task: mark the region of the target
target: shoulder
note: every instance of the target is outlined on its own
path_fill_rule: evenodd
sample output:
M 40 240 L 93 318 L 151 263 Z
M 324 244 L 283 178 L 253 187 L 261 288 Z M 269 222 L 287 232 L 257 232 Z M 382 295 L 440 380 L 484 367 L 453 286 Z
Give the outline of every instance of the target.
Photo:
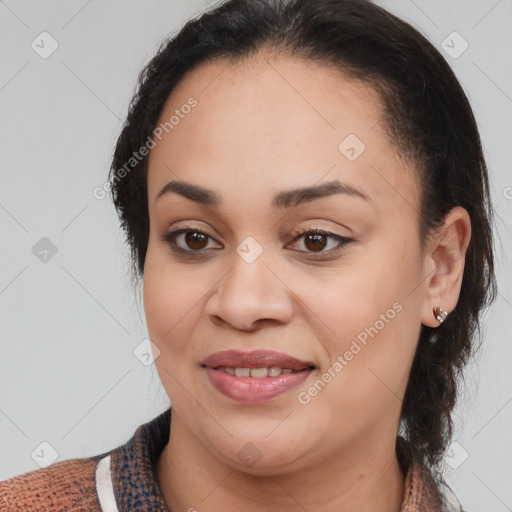
M 99 460 L 106 454 L 102 454 L 87 458 L 74 459 L 57 462 L 47 467 L 31 471 L 0 482 L 0 508 L 1 512 L 44 511 L 48 510 L 72 512 L 95 512 L 101 510 L 96 492 L 95 479 L 96 468 Z
M 86 458 L 78 458 L 57 462 L 47 467 L 19 475 L 7 480 L 0 482 L 0 512 L 100 512 L 103 504 L 104 510 L 139 510 L 141 497 L 150 498 L 154 510 L 166 510 L 154 471 L 154 466 L 159 455 L 169 440 L 170 418 L 171 411 L 170 406 L 166 411 L 137 428 L 132 437 L 125 443 L 109 451 Z

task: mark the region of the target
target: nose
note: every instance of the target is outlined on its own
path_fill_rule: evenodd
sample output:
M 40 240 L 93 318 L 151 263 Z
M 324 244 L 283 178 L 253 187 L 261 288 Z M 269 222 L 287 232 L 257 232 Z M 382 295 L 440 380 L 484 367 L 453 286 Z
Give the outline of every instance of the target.
M 236 257 L 233 266 L 220 282 L 217 288 L 207 301 L 205 308 L 206 313 L 214 324 L 242 331 L 252 332 L 266 325 L 282 325 L 288 323 L 292 317 L 294 309 L 290 291 L 286 284 L 279 276 L 277 272 L 273 271 L 261 257 L 249 264 L 241 258 Z

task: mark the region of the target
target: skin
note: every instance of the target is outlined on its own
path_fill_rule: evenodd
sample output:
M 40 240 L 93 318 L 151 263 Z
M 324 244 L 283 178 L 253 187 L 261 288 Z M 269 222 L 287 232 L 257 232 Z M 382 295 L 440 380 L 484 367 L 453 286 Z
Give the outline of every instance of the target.
M 144 272 L 144 306 L 150 338 L 161 352 L 154 362 L 172 405 L 171 435 L 154 469 L 165 500 L 170 510 L 323 511 L 400 511 L 405 481 L 394 452 L 401 406 L 421 326 L 439 326 L 431 310 L 437 303 L 450 312 L 456 306 L 462 280 L 465 254 L 470 237 L 469 215 L 460 207 L 450 212 L 441 231 L 429 239 L 422 255 L 418 231 L 419 190 L 414 167 L 399 156 L 380 123 L 382 112 L 377 95 L 367 86 L 353 82 L 335 70 L 287 57 L 263 53 L 233 66 L 222 60 L 203 64 L 188 74 L 171 94 L 160 118 L 164 122 L 192 96 L 199 102 L 150 152 L 148 171 L 150 234 Z M 241 404 L 217 392 L 200 363 L 208 354 L 229 349 L 271 349 L 314 362 L 316 368 L 303 384 L 260 404 Z M 274 209 L 270 198 L 283 190 L 320 184 L 337 179 L 363 191 L 371 200 L 341 194 L 323 197 L 288 210 Z M 307 405 L 299 402 L 298 394 L 309 389 L 366 328 L 373 326 L 397 302 L 401 308 Z M 219 207 L 202 205 L 172 192 L 156 199 L 158 192 L 172 179 L 213 189 L 223 200 Z M 174 242 L 197 256 L 179 255 L 160 237 L 185 225 L 210 236 L 201 243 L 189 245 L 181 235 Z M 296 228 L 319 228 L 354 240 L 344 245 L 323 237 L 324 248 L 317 249 L 303 237 L 292 236 Z M 350 134 L 355 134 L 367 147 L 356 160 L 350 162 L 337 147 Z M 264 251 L 253 263 L 247 263 L 235 250 L 250 235 Z M 260 457 L 252 466 L 236 457 L 252 443 Z M 338 254 L 323 255 L 335 247 L 344 247 Z

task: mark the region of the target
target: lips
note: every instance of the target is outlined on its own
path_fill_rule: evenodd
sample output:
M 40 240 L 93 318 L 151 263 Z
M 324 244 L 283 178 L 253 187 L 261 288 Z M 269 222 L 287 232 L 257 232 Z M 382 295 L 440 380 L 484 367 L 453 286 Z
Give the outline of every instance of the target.
M 315 368 L 315 365 L 309 361 L 303 361 L 287 354 L 273 351 L 263 350 L 256 350 L 249 352 L 245 352 L 234 350 L 217 352 L 208 356 L 202 363 L 203 366 L 213 368 L 225 367 L 234 368 L 251 368 L 278 367 L 298 371 Z
M 257 404 L 277 397 L 305 382 L 313 373 L 316 367 L 312 362 L 300 360 L 287 354 L 264 350 L 255 350 L 251 352 L 230 350 L 211 354 L 201 363 L 213 388 L 232 400 L 246 404 Z

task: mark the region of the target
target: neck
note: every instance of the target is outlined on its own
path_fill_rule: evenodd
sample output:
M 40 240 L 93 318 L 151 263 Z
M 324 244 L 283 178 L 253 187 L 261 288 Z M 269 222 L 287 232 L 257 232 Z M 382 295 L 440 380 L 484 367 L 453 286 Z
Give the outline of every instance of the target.
M 395 438 L 370 440 L 366 437 L 362 443 L 351 443 L 351 447 L 342 453 L 333 453 L 331 458 L 301 471 L 290 471 L 277 474 L 255 475 L 243 472 L 215 458 L 205 445 L 187 429 L 177 413 L 173 410 L 169 441 L 156 463 L 156 476 L 166 504 L 170 511 L 186 511 L 217 512 L 240 509 L 249 512 L 263 511 L 302 512 L 306 510 L 321 510 L 325 512 L 351 512 L 355 510 L 366 512 L 377 510 L 381 512 L 400 512 L 404 491 L 404 477 L 395 453 Z

